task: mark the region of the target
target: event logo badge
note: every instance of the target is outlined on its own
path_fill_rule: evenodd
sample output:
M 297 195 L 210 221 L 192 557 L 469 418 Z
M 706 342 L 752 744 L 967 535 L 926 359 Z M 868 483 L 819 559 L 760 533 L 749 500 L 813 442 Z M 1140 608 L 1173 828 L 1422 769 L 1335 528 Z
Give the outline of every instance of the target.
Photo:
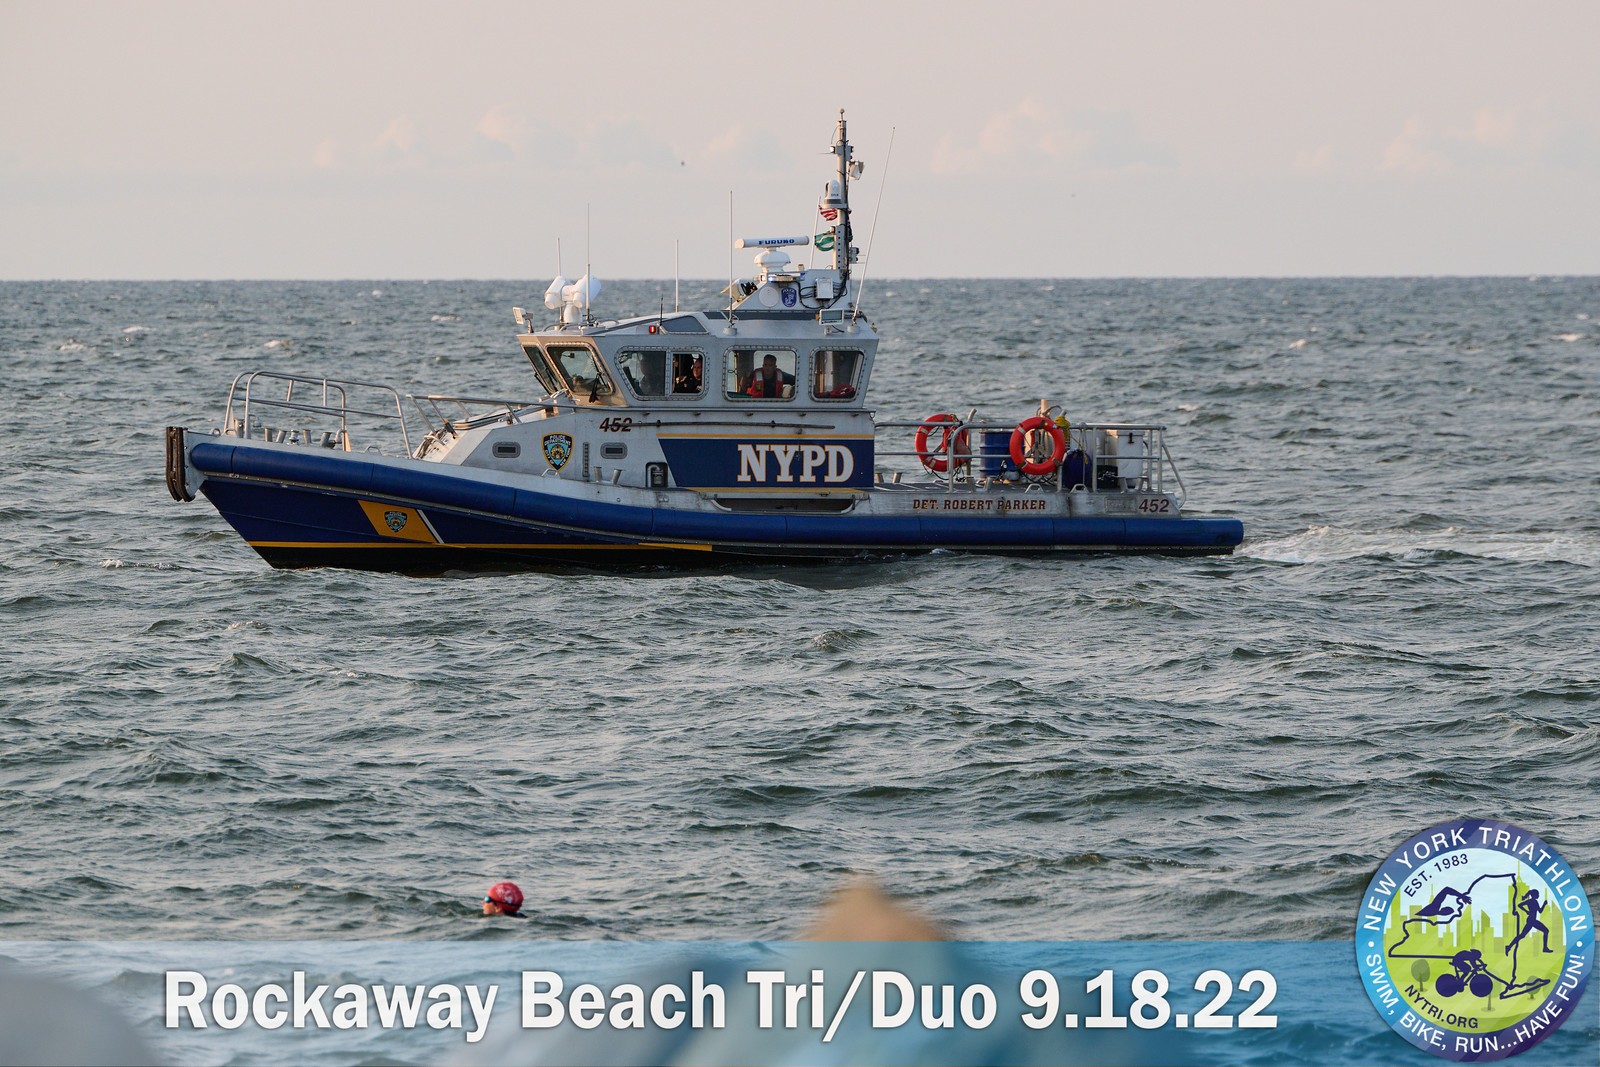
M 1584 889 L 1558 852 L 1537 836 L 1510 823 L 1486 820 L 1459 820 L 1436 825 L 1406 841 L 1388 857 L 1367 887 L 1358 921 L 1356 946 L 1358 963 L 1369 998 L 1389 1025 L 1414 1045 L 1437 1056 L 1458 1061 L 1498 1060 L 1523 1052 L 1556 1031 L 1577 1008 L 1595 960 L 1593 917 Z
M 558 471 L 562 469 L 571 457 L 573 449 L 573 438 L 570 434 L 562 433 L 549 433 L 542 438 L 542 445 L 543 453 L 550 467 Z

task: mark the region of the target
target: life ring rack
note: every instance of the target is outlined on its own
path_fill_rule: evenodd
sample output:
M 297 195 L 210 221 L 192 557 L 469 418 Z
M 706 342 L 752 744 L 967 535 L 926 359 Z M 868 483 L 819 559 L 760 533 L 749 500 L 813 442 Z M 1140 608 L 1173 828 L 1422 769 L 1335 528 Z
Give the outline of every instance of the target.
M 949 471 L 953 453 L 955 464 L 959 467 L 967 466 L 969 454 L 969 436 L 956 415 L 949 413 L 940 413 L 929 416 L 917 429 L 914 444 L 915 450 L 923 465 L 932 473 L 943 474 Z M 942 429 L 938 443 L 930 450 L 929 437 L 935 429 Z
M 1066 434 L 1055 421 L 1044 415 L 1036 415 L 1024 420 L 1016 426 L 1011 435 L 1009 451 L 1013 463 L 1024 476 L 1037 477 L 1052 474 L 1062 463 L 1067 449 Z M 1052 448 L 1050 457 L 1031 461 L 1025 459 L 1024 448 L 1027 435 L 1043 429 L 1051 436 Z

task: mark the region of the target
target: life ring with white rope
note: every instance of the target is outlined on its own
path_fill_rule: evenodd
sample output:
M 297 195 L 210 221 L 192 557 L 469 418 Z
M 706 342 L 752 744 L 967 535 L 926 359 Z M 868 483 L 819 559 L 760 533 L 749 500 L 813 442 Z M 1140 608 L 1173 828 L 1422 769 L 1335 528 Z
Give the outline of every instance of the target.
M 1011 435 L 1009 452 L 1013 463 L 1023 475 L 1034 477 L 1052 474 L 1058 467 L 1066 454 L 1066 434 L 1053 420 L 1043 415 L 1036 415 L 1020 422 Z M 1028 434 L 1044 429 L 1050 436 L 1053 450 L 1047 459 L 1027 460 L 1023 451 Z
M 964 466 L 968 461 L 966 457 L 970 454 L 968 432 L 960 427 L 960 421 L 954 414 L 940 413 L 928 417 L 918 429 L 915 436 L 915 449 L 923 465 L 932 473 L 943 474 L 950 470 L 951 453 L 957 466 Z M 937 444 L 929 449 L 929 438 L 933 431 L 942 428 L 942 432 Z

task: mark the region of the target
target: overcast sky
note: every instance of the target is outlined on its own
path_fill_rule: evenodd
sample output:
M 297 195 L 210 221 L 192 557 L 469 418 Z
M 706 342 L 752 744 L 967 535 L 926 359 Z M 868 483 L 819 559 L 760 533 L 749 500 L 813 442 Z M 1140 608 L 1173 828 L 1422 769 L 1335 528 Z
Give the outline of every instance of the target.
M 581 274 L 587 243 L 597 277 L 670 277 L 678 241 L 684 277 L 727 276 L 729 194 L 740 235 L 810 233 L 836 113 L 845 107 L 866 175 L 852 187 L 863 248 L 883 193 L 868 269 L 871 276 L 1144 276 L 1600 273 L 1600 2 L 1180 2 L 1006 3 L 1001 0 L 827 3 L 329 3 L 81 3 L 0 0 L 0 278 L 549 278 L 560 238 L 567 275 Z

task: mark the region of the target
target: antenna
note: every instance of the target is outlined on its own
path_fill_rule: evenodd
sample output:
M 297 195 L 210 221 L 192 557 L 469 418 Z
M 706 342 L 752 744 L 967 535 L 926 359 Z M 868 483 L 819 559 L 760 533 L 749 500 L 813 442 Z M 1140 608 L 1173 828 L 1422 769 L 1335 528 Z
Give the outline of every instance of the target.
M 820 212 L 822 204 L 820 197 L 817 201 L 817 210 L 810 216 L 805 233 L 807 238 L 805 244 L 807 251 L 802 271 L 809 270 L 811 266 L 811 261 L 813 257 L 816 231 L 819 224 Z
M 864 289 L 867 268 L 870 264 L 870 257 L 883 194 L 894 142 L 895 127 L 891 127 L 891 136 L 883 167 L 883 177 L 880 182 L 880 188 L 877 201 L 875 205 L 872 225 L 867 246 L 867 262 L 863 264 L 856 292 L 855 306 L 852 311 L 851 321 L 853 325 L 858 318 L 862 293 Z
M 674 246 L 674 279 L 675 313 L 681 310 L 679 297 L 681 273 L 680 264 L 680 241 L 675 239 Z
M 735 288 L 733 258 L 734 241 L 733 206 L 733 191 L 729 191 L 729 199 L 728 266 L 729 276 L 728 294 L 729 298 L 729 308 L 727 333 L 736 333 L 734 324 L 735 296 Z
M 561 239 L 559 237 L 556 239 L 557 251 L 557 257 L 558 263 L 557 276 L 564 276 L 564 272 L 562 268 Z
M 584 278 L 585 317 L 593 324 L 592 293 L 592 240 L 591 215 L 591 204 L 586 203 L 586 270 Z

